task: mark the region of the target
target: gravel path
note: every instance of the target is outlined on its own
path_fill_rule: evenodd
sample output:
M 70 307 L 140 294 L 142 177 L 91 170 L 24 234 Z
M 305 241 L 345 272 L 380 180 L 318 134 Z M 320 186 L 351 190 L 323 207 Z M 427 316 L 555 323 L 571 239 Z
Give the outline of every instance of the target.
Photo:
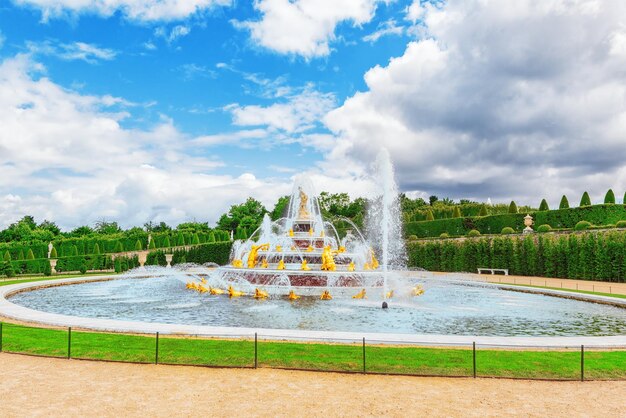
M 144 416 L 320 416 L 464 416 L 569 416 L 626 417 L 626 382 L 554 382 L 483 379 L 428 378 L 285 371 L 265 369 L 249 370 L 143 365 L 40 358 L 0 353 L 0 416 L 113 416 L 117 417 Z

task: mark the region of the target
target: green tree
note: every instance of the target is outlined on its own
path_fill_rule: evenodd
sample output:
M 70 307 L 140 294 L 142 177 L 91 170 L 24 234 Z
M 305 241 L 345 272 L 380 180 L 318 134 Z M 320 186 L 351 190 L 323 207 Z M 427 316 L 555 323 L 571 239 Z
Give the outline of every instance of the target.
M 31 248 L 29 248 L 27 254 L 26 253 L 26 258 L 27 260 L 31 260 L 35 259 L 34 253 L 33 252 Z
M 149 243 L 148 248 L 151 249 L 156 249 L 156 244 L 154 238 L 152 238 Z
M 208 237 L 207 242 L 210 243 L 216 242 L 215 232 L 211 232 Z
M 117 240 L 115 245 L 114 250 L 115 253 L 119 253 L 124 252 L 124 248 L 122 242 L 119 240 Z
M 100 247 L 98 243 L 97 243 L 94 245 L 93 254 L 97 255 L 101 254 Z
M 287 211 L 289 204 L 290 200 L 290 196 L 281 196 L 276 203 L 270 215 L 271 221 L 275 221 L 287 215 Z
M 582 207 L 587 206 L 591 206 L 591 201 L 588 193 L 585 191 L 582 196 L 581 198 L 580 205 L 578 206 Z
M 90 235 L 94 233 L 94 231 L 91 227 L 87 226 L 81 226 L 76 228 L 70 232 L 70 235 L 74 237 L 79 237 L 86 236 Z
M 54 259 L 57 258 L 58 258 L 58 256 L 57 252 L 56 247 L 53 246 L 50 252 L 50 258 Z
M 20 260 L 23 260 L 24 258 L 24 254 L 22 249 L 21 248 L 18 254 L 18 258 L 16 259 Z
M 615 196 L 613 191 L 611 190 L 613 189 L 609 189 L 606 194 L 604 199 L 604 203 L 607 204 L 615 204 Z
M 455 218 L 460 218 L 462 216 L 461 211 L 459 206 L 454 206 L 452 217 Z
M 430 206 L 433 206 L 439 199 L 436 195 L 432 195 L 430 196 L 429 197 L 429 202 Z
M 566 196 L 567 195 L 563 195 L 560 202 L 559 209 L 567 209 L 570 207 L 569 204 L 568 200 Z
M 140 251 L 143 250 L 143 246 L 141 240 L 138 239 L 135 244 L 135 249 L 136 251 Z
M 122 265 L 119 257 L 115 259 L 114 264 L 114 269 L 116 273 L 121 273 L 122 271 Z
M 228 213 L 222 215 L 217 224 L 218 228 L 229 231 L 234 230 L 239 226 L 246 227 L 252 227 L 252 229 L 256 229 L 261 223 L 263 217 L 267 211 L 265 207 L 258 201 L 253 198 L 248 198 L 245 203 L 231 206 Z
M 185 245 L 185 241 L 184 234 L 181 232 L 179 232 L 177 236 L 177 240 L 176 245 L 179 246 L 183 246 Z
M 38 229 L 48 231 L 55 237 L 60 235 L 61 231 L 59 227 L 54 222 L 46 220 L 45 220 L 39 224 L 37 228 Z
M 192 237 L 192 243 L 193 245 L 197 245 L 200 244 L 200 239 L 198 234 L 196 233 L 194 233 Z
M 434 219 L 434 218 L 433 214 L 431 210 L 428 210 L 426 213 L 426 220 L 429 221 L 433 221 Z
M 10 254 L 8 250 L 4 253 L 3 260 L 6 262 L 10 262 L 11 260 L 12 259 Z
M 163 241 L 163 248 L 167 248 L 171 247 L 171 244 L 169 236 L 166 236 L 164 240 Z
M 539 211 L 545 211 L 549 210 L 549 207 L 547 202 L 546 199 L 542 199 L 542 200 L 539 207 Z
M 95 227 L 95 232 L 102 235 L 110 235 L 118 233 L 122 231 L 117 222 L 108 222 L 103 219 L 96 222 Z
M 488 216 L 488 213 L 486 205 L 483 204 L 480 209 L 478 217 L 479 216 Z
M 516 203 L 513 201 L 512 200 L 509 206 L 508 213 L 515 214 L 513 213 L 518 213 L 518 209 Z

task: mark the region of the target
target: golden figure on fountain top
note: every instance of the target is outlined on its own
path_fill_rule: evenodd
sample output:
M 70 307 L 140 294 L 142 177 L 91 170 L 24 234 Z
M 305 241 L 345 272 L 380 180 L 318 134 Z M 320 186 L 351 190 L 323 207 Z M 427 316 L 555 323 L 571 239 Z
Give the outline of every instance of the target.
M 299 207 L 298 218 L 301 219 L 308 219 L 310 218 L 310 214 L 307 208 L 308 196 L 304 192 L 300 186 L 299 190 L 300 202 Z

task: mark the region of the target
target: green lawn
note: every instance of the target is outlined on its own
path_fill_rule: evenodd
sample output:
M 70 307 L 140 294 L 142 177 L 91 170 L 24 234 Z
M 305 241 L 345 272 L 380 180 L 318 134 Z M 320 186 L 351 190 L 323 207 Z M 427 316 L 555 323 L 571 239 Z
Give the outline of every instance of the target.
M 575 293 L 589 294 L 592 295 L 605 296 L 626 299 L 626 295 L 612 293 L 596 292 L 583 290 L 579 290 L 567 288 L 551 287 L 524 284 L 514 283 L 501 283 L 503 284 L 515 286 L 531 287 L 533 288 L 554 290 L 565 291 Z
M 365 351 L 365 365 L 368 372 L 380 373 L 447 376 L 473 376 L 473 353 L 471 348 L 433 348 L 397 346 L 367 345 Z M 486 349 L 478 347 L 476 353 L 477 377 L 537 378 L 580 380 L 580 352 L 576 350 L 528 350 Z M 258 367 L 285 368 L 332 371 L 363 372 L 363 344 L 335 344 L 282 342 L 259 340 L 257 348 Z M 198 365 L 225 367 L 255 367 L 255 340 L 236 340 L 166 337 L 160 336 L 158 363 Z M 155 361 L 156 347 L 156 336 L 140 336 L 134 335 L 72 331 L 71 336 L 71 357 L 76 358 L 151 363 Z M 2 351 L 61 357 L 68 357 L 68 330 L 63 330 L 28 327 L 4 322 L 2 329 Z M 626 379 L 626 351 L 585 351 L 585 378 L 590 379 Z

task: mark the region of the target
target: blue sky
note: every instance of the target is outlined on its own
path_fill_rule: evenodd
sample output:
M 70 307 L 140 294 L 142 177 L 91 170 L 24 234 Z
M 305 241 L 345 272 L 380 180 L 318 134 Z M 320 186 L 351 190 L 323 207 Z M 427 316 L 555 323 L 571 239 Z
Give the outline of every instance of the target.
M 374 177 L 371 166 L 381 148 L 387 148 L 393 160 L 400 189 L 410 195 L 478 199 L 536 205 L 543 197 L 555 206 L 563 193 L 574 203 L 586 189 L 597 202 L 610 186 L 620 198 L 626 188 L 626 169 L 622 161 L 626 148 L 626 5 L 622 0 L 543 0 L 540 8 L 533 0 L 458 0 L 453 2 L 413 0 L 257 0 L 253 2 L 222 0 L 8 0 L 0 9 L 0 228 L 27 214 L 54 220 L 67 229 L 104 218 L 129 226 L 162 220 L 174 224 L 194 219 L 213 222 L 231 205 L 253 195 L 270 208 L 279 196 L 289 193 L 294 176 L 304 173 L 312 178 L 318 189 L 360 196 L 371 194 Z
M 120 9 L 110 16 L 68 10 L 57 16 L 45 17 L 45 11 L 33 6 L 23 7 L 13 4 L 3 8 L 0 13 L 1 30 L 5 40 L 0 56 L 8 58 L 20 53 L 32 53 L 34 58 L 46 68 L 45 75 L 59 85 L 82 94 L 119 97 L 138 105 L 124 108 L 132 115 L 121 122 L 125 128 L 148 129 L 164 117 L 171 118 L 178 129 L 190 135 L 197 136 L 232 133 L 240 130 L 234 123 L 228 106 L 233 104 L 267 106 L 288 101 L 288 97 L 306 88 L 331 96 L 336 105 L 366 87 L 362 75 L 374 65 L 385 65 L 391 57 L 401 54 L 409 38 L 405 33 L 384 35 L 375 42 L 362 39 L 376 32 L 387 21 L 394 18 L 402 26 L 408 2 L 375 3 L 373 18 L 359 26 L 349 20 L 337 23 L 329 53 L 318 56 L 304 56 L 296 54 L 279 54 L 252 41 L 249 32 L 234 23 L 259 20 L 260 14 L 249 2 L 237 2 L 229 7 L 214 7 L 183 19 L 147 21 L 132 20 Z M 268 165 L 298 170 L 315 162 L 320 156 L 317 150 L 296 145 L 267 143 L 259 147 L 247 148 L 226 145 L 201 152 L 228 161 L 228 165 L 219 170 L 224 173 L 235 175 L 245 170 L 259 176 L 267 175 Z M 74 45 L 79 42 L 98 49 L 103 55 L 89 54 L 83 57 L 72 55 Z M 306 132 L 329 132 L 318 122 Z

